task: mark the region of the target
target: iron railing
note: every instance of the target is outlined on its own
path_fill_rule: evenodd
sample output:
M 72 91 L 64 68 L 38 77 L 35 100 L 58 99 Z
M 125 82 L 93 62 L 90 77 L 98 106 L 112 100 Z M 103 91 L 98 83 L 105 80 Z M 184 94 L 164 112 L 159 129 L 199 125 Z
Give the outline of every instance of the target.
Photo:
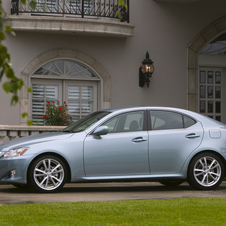
M 129 23 L 129 0 L 125 0 L 126 6 L 127 4 L 127 9 L 123 6 L 118 5 L 118 0 L 36 0 L 37 5 L 35 9 L 33 9 L 28 5 L 31 0 L 27 0 L 25 5 L 19 0 L 11 0 L 11 14 L 15 14 L 17 15 L 25 13 L 30 13 L 31 15 L 35 14 L 39 14 L 43 15 L 44 14 L 49 16 L 54 15 L 62 16 L 69 15 L 74 16 L 78 16 L 82 18 L 102 17 L 115 18 L 119 19 L 117 12 L 119 12 L 120 16 L 120 20 L 123 22 L 126 21 Z

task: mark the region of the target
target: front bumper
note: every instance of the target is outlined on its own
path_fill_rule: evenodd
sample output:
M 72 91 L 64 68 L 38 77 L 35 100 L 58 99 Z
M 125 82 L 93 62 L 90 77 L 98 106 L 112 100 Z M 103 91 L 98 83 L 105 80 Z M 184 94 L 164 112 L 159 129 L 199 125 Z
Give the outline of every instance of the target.
M 28 159 L 21 157 L 15 157 L 13 158 L 1 158 L 0 161 L 0 182 L 9 183 L 17 183 L 26 184 L 27 182 L 27 173 Z M 15 171 L 15 175 L 13 175 L 14 173 Z M 13 174 L 12 172 L 13 170 Z

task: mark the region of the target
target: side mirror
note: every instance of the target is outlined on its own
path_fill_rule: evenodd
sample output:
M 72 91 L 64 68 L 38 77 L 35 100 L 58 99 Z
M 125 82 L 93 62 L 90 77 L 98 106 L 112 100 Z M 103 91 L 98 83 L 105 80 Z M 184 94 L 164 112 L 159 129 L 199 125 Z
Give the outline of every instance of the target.
M 93 133 L 94 136 L 106 135 L 108 132 L 108 127 L 106 126 L 101 126 L 97 128 Z

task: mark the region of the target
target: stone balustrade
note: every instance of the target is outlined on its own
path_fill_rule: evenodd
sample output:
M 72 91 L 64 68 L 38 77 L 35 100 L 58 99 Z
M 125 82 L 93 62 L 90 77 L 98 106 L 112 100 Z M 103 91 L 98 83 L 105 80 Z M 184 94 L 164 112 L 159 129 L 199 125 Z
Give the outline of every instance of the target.
M 51 132 L 56 132 L 61 130 L 66 127 L 64 126 L 32 126 L 14 125 L 0 125 L 0 144 L 1 144 L 5 142 L 19 138 L 42 133 Z

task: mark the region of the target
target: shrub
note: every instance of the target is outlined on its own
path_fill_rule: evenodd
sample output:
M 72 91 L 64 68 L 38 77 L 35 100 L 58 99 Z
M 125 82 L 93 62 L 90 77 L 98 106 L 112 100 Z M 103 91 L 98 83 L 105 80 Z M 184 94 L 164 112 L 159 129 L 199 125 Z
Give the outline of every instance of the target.
M 56 105 L 52 100 L 52 102 L 48 102 L 46 106 L 46 111 L 44 116 L 43 114 L 44 124 L 47 126 L 66 126 L 71 124 L 72 122 L 73 124 L 72 118 L 67 112 L 67 105 L 65 101 L 63 105 L 60 105 L 60 101 L 57 101 Z

